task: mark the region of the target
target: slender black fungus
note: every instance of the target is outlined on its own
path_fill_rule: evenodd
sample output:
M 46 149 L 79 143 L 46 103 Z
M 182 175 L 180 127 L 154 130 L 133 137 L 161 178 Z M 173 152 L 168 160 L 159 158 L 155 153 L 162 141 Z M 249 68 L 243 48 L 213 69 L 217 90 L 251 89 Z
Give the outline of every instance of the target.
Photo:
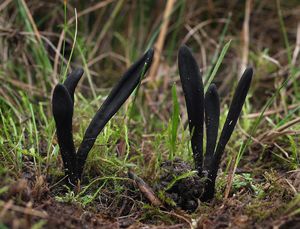
M 123 76 L 116 86 L 112 90 L 109 95 L 95 115 L 91 122 L 86 131 L 82 142 L 78 150 L 77 156 L 78 174 L 81 175 L 83 170 L 84 164 L 90 150 L 94 144 L 97 137 L 107 123 L 112 117 L 115 114 L 137 86 L 141 80 L 142 77 L 147 71 L 151 65 L 154 51 L 151 49 L 142 56 L 136 63 L 132 65 L 129 69 Z
M 220 163 L 225 147 L 229 140 L 231 136 L 240 114 L 248 92 L 251 83 L 253 72 L 252 68 L 247 68 L 243 74 L 239 82 L 232 100 L 226 120 L 222 130 L 220 138 L 212 161 L 210 167 L 204 193 L 202 197 L 202 201 L 206 201 L 212 199 L 214 195 L 215 191 L 215 182 Z
M 73 140 L 72 127 L 73 103 L 70 95 L 66 87 L 62 84 L 58 84 L 55 88 L 53 93 L 52 104 L 52 108 L 54 119 L 56 124 L 57 132 L 57 137 L 62 157 L 66 174 L 70 179 L 74 181 L 75 171 L 74 172 L 76 161 L 76 155 L 75 148 Z
M 206 140 L 207 140 L 205 157 L 204 162 L 204 171 L 207 175 L 210 165 L 210 164 L 213 158 L 217 140 L 218 134 L 219 123 L 220 111 L 220 105 L 219 96 L 215 84 L 211 84 L 208 89 L 205 95 L 204 105 L 205 107 L 205 116 L 206 136 Z
M 203 90 L 203 85 L 197 63 L 191 52 L 187 46 L 182 46 L 179 51 L 178 58 L 178 66 L 183 90 L 185 97 L 187 110 L 189 121 L 189 127 L 191 135 L 191 143 L 194 156 L 195 167 L 201 179 L 204 178 L 204 191 L 200 197 L 201 201 L 207 201 L 213 198 L 215 191 L 215 182 L 220 163 L 225 147 L 228 142 L 237 122 L 247 95 L 251 82 L 253 72 L 251 68 L 246 69 L 238 84 L 237 88 L 230 106 L 228 115 L 223 128 L 217 145 L 220 111 L 220 105 L 219 98 L 215 84 L 210 85 L 204 99 Z M 207 140 L 205 158 L 203 163 L 203 130 L 204 114 L 205 112 L 206 134 Z
M 195 166 L 197 173 L 178 180 L 173 179 L 185 176 L 193 169 L 189 164 L 178 158 L 172 160 L 168 160 L 162 163 L 159 177 L 159 181 L 155 186 L 158 191 L 163 190 L 164 198 L 170 200 L 182 209 L 190 212 L 195 211 L 198 207 L 198 201 L 208 201 L 214 197 L 215 189 L 215 182 L 222 155 L 236 124 L 246 98 L 251 83 L 252 73 L 252 69 L 247 69 L 239 82 L 231 104 L 229 110 L 228 115 L 221 133 L 218 144 L 217 145 L 220 114 L 220 105 L 219 96 L 215 84 L 210 85 L 204 99 L 203 84 L 197 63 L 191 52 L 187 46 L 182 46 L 179 51 L 178 56 L 178 63 L 179 73 L 185 98 L 189 122 L 189 127 Z M 203 132 L 204 118 L 206 129 L 206 150 L 204 160 L 203 159 Z
M 80 180 L 85 162 L 89 152 L 94 144 L 97 137 L 107 123 L 119 109 L 137 86 L 141 80 L 142 76 L 146 73 L 152 63 L 153 53 L 153 49 L 149 49 L 135 64 L 134 63 L 123 76 L 116 86 L 112 90 L 109 95 L 95 115 L 87 129 L 81 144 L 76 154 L 76 152 L 73 140 L 72 129 L 72 121 L 74 101 L 74 91 L 83 73 L 83 69 L 78 69 L 72 72 L 67 78 L 63 84 L 58 84 L 55 88 L 53 93 L 52 104 L 53 113 L 56 124 L 58 140 L 66 174 L 73 184 Z
M 196 170 L 200 176 L 202 174 L 203 154 L 203 131 L 204 109 L 204 92 L 202 80 L 200 73 L 199 68 L 196 61 L 191 52 L 187 46 L 182 46 L 179 51 L 178 58 L 178 64 L 180 77 L 185 98 L 188 116 L 189 122 L 189 128 L 192 135 L 191 140 L 192 149 L 195 163 Z

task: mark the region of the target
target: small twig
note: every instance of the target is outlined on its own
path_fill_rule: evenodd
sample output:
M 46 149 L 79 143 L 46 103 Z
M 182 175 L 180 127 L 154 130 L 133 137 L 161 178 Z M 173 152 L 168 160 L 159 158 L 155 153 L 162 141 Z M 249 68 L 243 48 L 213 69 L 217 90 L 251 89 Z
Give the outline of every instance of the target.
M 141 178 L 136 175 L 136 174 L 131 171 L 128 171 L 128 177 L 133 180 L 135 184 L 139 189 L 143 195 L 147 198 L 152 205 L 156 207 L 160 207 L 163 206 L 162 202 L 155 196 L 154 192 L 150 186 Z
M 282 152 L 287 159 L 289 156 L 288 152 L 287 152 L 280 146 L 279 146 L 275 141 L 274 146 L 280 150 Z
M 40 96 L 45 96 L 45 94 L 38 88 L 26 83 L 23 83 L 23 82 L 19 80 L 15 80 L 10 77 L 5 77 L 0 76 L 0 79 L 9 83 L 10 83 L 15 86 L 24 90 L 26 90 L 31 91 L 29 92 Z

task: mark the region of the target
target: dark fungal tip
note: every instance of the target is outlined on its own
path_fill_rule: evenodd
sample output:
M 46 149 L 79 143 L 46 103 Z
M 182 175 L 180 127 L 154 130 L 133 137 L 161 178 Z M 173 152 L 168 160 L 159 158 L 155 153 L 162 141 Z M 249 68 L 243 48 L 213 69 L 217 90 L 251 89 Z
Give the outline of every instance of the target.
M 148 49 L 146 53 L 148 58 L 150 59 L 151 58 L 152 60 L 154 53 L 154 48 L 150 47 L 152 48 Z
M 72 105 L 71 98 L 68 91 L 64 85 L 62 84 L 57 84 L 54 89 L 53 93 L 52 102 L 52 110 L 54 117 L 56 120 L 57 121 L 63 117 L 68 116 L 68 115 L 72 109 Z
M 241 77 L 239 84 L 243 83 L 247 86 L 248 84 L 249 86 L 252 80 L 253 72 L 253 70 L 250 66 L 248 69 L 247 67 Z
M 197 62 L 194 59 L 193 55 L 189 47 L 185 45 L 182 45 L 179 50 L 178 53 L 178 58 L 179 70 L 181 70 L 179 69 L 183 67 L 181 66 L 184 62 L 188 61 L 191 62 L 189 61 L 195 62 L 193 61 Z
M 59 83 L 59 84 L 56 85 L 53 92 L 53 100 L 55 100 L 61 98 L 63 94 L 64 94 L 66 90 L 64 85 Z
M 244 72 L 244 74 L 250 74 L 252 77 L 253 73 L 253 68 L 251 67 L 247 67 Z
M 210 86 L 208 88 L 208 92 L 211 93 L 216 93 L 217 89 L 216 85 L 214 83 L 210 84 Z
M 179 50 L 179 54 L 183 54 L 181 55 L 187 54 L 191 54 L 190 48 L 186 45 L 185 44 L 181 46 Z
M 66 88 L 67 89 L 70 96 L 73 102 L 74 102 L 74 94 L 76 87 L 82 76 L 84 72 L 82 68 L 77 68 L 69 74 L 68 75 L 66 79 L 63 84 Z
M 82 76 L 84 72 L 83 68 L 78 68 L 74 70 L 74 74 L 75 74 L 79 76 L 79 75 Z

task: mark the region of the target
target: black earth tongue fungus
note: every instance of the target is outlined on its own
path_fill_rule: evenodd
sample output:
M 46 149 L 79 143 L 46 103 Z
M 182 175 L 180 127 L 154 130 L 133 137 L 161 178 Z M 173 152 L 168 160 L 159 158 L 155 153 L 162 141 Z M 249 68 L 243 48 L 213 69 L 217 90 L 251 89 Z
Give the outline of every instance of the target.
M 195 211 L 198 206 L 198 200 L 202 195 L 204 186 L 203 175 L 203 133 L 204 111 L 204 90 L 199 68 L 195 59 L 187 46 L 183 46 L 179 49 L 178 56 L 178 61 L 179 73 L 185 98 L 189 122 L 189 128 L 191 135 L 191 143 L 196 172 L 195 174 L 178 180 L 170 187 L 169 186 L 175 179 L 194 170 L 192 166 L 182 160 L 177 158 L 172 161 L 164 161 L 161 166 L 160 183 L 157 187 L 161 190 L 164 190 L 166 197 L 171 199 L 175 202 L 177 206 L 184 210 L 191 212 Z
M 239 82 L 233 97 L 229 110 L 228 114 L 221 133 L 218 144 L 208 170 L 208 176 L 205 185 L 205 189 L 203 194 L 201 198 L 202 201 L 207 201 L 211 200 L 214 196 L 215 192 L 215 183 L 218 171 L 222 156 L 224 152 L 225 147 L 229 140 L 231 136 L 237 122 L 240 114 L 248 92 L 251 84 L 253 72 L 252 68 L 247 68 L 244 72 Z
M 150 49 L 135 63 L 131 66 L 118 83 L 112 90 L 102 105 L 93 118 L 86 131 L 82 142 L 78 150 L 77 155 L 77 173 L 80 179 L 87 156 L 93 145 L 97 137 L 107 123 L 112 117 L 120 108 L 123 103 L 124 103 L 141 81 L 142 77 L 147 71 L 150 67 L 152 62 L 154 51 L 153 49 Z
M 150 49 L 135 63 L 128 70 L 117 84 L 112 90 L 100 108 L 95 115 L 88 127 L 77 153 L 76 152 L 73 140 L 72 127 L 72 123 L 74 100 L 74 91 L 83 73 L 83 69 L 78 69 L 72 72 L 67 78 L 63 84 L 58 84 L 54 90 L 52 100 L 52 110 L 56 125 L 58 142 L 62 156 L 65 172 L 68 177 L 71 184 L 76 184 L 81 178 L 85 162 L 89 152 L 93 146 L 97 137 L 107 123 L 119 109 L 137 86 L 151 65 L 154 51 Z
M 52 100 L 52 107 L 53 115 L 55 120 L 57 131 L 57 136 L 66 175 L 67 175 L 71 182 L 75 181 L 77 176 L 75 170 L 76 166 L 76 151 L 73 140 L 72 127 L 72 122 L 74 102 L 74 92 L 77 85 L 79 81 L 83 74 L 83 69 L 77 69 L 68 75 L 64 83 L 65 84 L 59 84 L 54 88 Z
M 208 89 L 205 95 L 204 103 L 205 111 L 205 115 L 206 137 L 206 153 L 205 153 L 203 173 L 207 177 L 211 162 L 213 158 L 217 140 L 218 134 L 219 123 L 220 111 L 220 105 L 219 96 L 215 84 L 211 84 Z
M 215 84 L 210 85 L 204 99 L 203 85 L 198 66 L 195 59 L 187 46 L 182 46 L 179 51 L 178 59 L 179 71 L 186 103 L 191 137 L 191 143 L 197 174 L 177 181 L 173 184 L 171 188 L 165 189 L 176 178 L 194 169 L 185 162 L 179 159 L 162 163 L 161 170 L 159 189 L 165 190 L 166 196 L 170 198 L 181 208 L 188 211 L 194 211 L 198 206 L 197 202 L 199 198 L 202 201 L 209 201 L 214 197 L 215 189 L 215 182 L 220 163 L 225 147 L 228 142 L 236 124 L 246 98 L 251 82 L 253 72 L 251 68 L 246 69 L 239 82 L 231 104 L 229 110 L 228 115 L 220 136 L 219 142 L 216 147 L 218 134 L 220 111 L 220 105 L 219 98 Z M 207 144 L 204 162 L 203 161 L 203 132 L 204 112 L 205 116 Z
M 204 110 L 204 91 L 203 84 L 198 65 L 196 61 L 191 52 L 187 46 L 182 46 L 179 51 L 178 56 L 178 64 L 180 77 L 185 98 L 188 116 L 190 133 L 192 133 L 191 138 L 191 142 L 195 165 L 195 167 L 200 177 L 202 175 L 203 157 L 203 132 Z

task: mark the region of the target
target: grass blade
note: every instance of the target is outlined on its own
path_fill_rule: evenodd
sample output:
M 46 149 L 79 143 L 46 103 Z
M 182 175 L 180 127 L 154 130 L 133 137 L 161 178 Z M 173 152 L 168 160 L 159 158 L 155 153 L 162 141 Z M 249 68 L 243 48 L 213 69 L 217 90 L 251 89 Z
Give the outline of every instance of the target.
M 211 74 L 211 75 L 208 76 L 205 86 L 204 91 L 206 93 L 210 84 L 211 84 L 223 60 L 226 53 L 227 53 L 229 46 L 230 48 L 231 41 L 231 40 L 227 42 L 224 46 L 221 52 L 220 56 L 219 56 L 215 66 Z

